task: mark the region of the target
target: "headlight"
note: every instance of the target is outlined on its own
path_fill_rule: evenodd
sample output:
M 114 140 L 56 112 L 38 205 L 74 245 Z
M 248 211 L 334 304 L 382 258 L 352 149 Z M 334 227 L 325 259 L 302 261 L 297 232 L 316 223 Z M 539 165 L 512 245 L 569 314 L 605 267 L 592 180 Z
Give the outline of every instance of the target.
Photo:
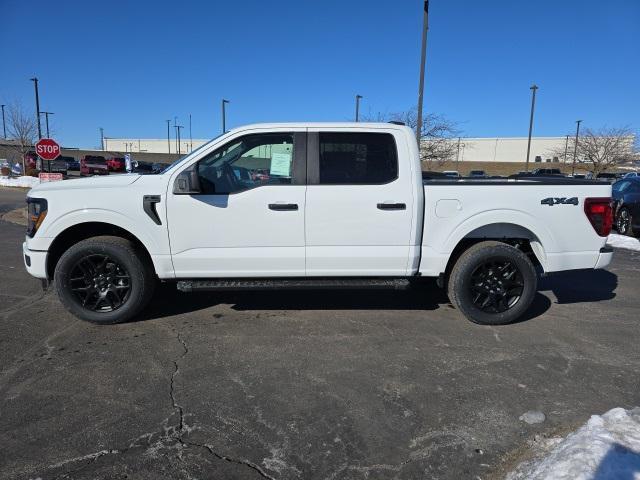
M 44 220 L 46 216 L 48 207 L 46 199 L 35 198 L 27 197 L 28 215 L 27 236 L 33 237 Z

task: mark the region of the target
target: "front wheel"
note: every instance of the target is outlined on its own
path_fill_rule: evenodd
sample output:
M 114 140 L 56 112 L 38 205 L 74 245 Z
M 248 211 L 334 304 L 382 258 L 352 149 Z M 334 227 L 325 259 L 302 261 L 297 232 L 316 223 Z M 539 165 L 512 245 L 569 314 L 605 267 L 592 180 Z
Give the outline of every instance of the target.
M 516 248 L 504 243 L 493 241 L 484 241 L 472 246 L 459 257 L 450 274 L 448 285 L 448 295 L 453 305 L 458 309 L 472 322 L 487 325 L 500 325 L 514 322 L 529 309 L 537 290 L 537 276 L 534 265 L 524 253 Z
M 120 323 L 130 319 L 144 308 L 152 296 L 156 280 L 152 267 L 133 243 L 123 238 L 110 236 L 98 236 L 81 241 L 71 247 L 62 255 L 55 268 L 54 281 L 59 298 L 65 307 L 78 318 L 97 324 L 107 324 Z

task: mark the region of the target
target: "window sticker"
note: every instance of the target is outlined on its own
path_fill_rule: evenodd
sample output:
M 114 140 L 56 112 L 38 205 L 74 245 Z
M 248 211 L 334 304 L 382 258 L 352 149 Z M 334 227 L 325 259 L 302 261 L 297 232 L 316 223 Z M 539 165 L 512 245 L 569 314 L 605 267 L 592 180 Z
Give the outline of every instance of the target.
M 291 170 L 291 153 L 273 153 L 271 157 L 270 175 L 282 176 L 289 177 Z

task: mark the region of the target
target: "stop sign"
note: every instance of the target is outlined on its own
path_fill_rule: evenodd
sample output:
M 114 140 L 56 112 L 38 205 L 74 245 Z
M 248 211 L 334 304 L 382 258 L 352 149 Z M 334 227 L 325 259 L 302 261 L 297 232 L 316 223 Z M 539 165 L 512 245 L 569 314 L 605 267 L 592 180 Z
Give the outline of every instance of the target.
M 57 158 L 60 154 L 60 147 L 55 140 L 47 138 L 43 138 L 38 141 L 35 146 L 36 154 L 40 157 L 45 160 L 53 160 Z

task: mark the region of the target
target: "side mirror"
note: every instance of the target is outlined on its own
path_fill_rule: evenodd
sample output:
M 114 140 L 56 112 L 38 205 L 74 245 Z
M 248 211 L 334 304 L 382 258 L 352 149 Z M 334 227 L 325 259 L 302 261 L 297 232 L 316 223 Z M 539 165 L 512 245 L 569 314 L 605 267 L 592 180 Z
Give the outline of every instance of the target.
M 180 195 L 188 195 L 201 193 L 201 188 L 196 166 L 196 164 L 179 173 L 174 183 L 173 194 Z

